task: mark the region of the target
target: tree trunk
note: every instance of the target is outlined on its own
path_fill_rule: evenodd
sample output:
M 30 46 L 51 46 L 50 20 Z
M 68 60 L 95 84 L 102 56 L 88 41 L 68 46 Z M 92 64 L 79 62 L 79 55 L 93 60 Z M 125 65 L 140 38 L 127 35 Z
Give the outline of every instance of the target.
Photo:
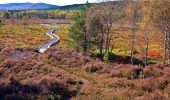
M 108 46 L 109 50 L 108 48 L 108 52 L 112 52 L 112 50 L 110 50 L 110 48 L 111 36 L 109 39 Z
M 85 41 L 84 46 L 84 52 L 86 55 L 87 51 L 87 34 L 85 32 L 84 43 Z
M 166 55 L 167 45 L 167 33 L 165 31 L 164 36 L 164 44 L 163 57 L 163 64 L 166 64 L 166 57 L 167 53 Z
M 148 64 L 148 51 L 149 45 L 147 41 L 145 51 L 145 68 Z
M 131 64 L 134 65 L 134 59 L 133 61 L 134 51 L 135 39 L 135 32 L 134 29 L 132 33 L 132 37 L 131 50 Z
M 166 32 L 166 33 L 168 36 L 168 64 L 170 64 L 170 33 Z
M 104 55 L 103 54 L 103 42 L 104 38 L 103 40 L 104 36 L 104 33 L 102 31 L 102 37 L 101 38 L 99 47 L 100 51 L 100 56 Z
M 109 47 L 110 49 L 110 45 L 112 37 L 113 34 L 112 34 L 109 39 Z M 112 45 L 111 50 L 108 51 L 111 52 L 112 52 L 113 48 L 113 47 Z
M 106 53 L 108 53 L 109 45 L 109 30 L 108 30 L 106 38 Z
M 144 38 L 146 46 L 145 49 L 145 57 L 144 66 L 145 68 L 148 64 L 148 55 L 149 43 L 148 33 L 149 33 L 147 29 L 145 29 L 145 33 L 144 36 L 145 34 Z

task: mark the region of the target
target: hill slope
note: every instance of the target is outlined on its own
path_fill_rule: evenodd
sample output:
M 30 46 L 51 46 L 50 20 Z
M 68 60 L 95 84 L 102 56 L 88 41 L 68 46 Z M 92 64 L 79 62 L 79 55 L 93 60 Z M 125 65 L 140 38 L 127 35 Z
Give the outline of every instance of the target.
M 68 5 L 59 7 L 59 9 L 64 10 L 74 10 L 79 9 L 86 4 L 74 4 L 72 5 Z
M 42 3 L 9 3 L 7 4 L 0 4 L 0 10 L 37 10 L 46 9 L 44 10 L 48 9 L 52 9 L 67 10 L 74 10 L 79 9 L 86 4 L 75 4 L 71 5 L 59 6 L 50 4 Z M 123 3 L 120 1 L 110 1 L 106 3 L 110 3 L 116 8 L 117 6 L 121 6 Z M 92 4 L 96 4 L 94 3 L 89 3 Z
M 100 100 L 101 97 L 104 100 L 121 100 L 122 98 L 126 98 L 126 100 L 169 100 L 170 96 L 170 66 L 155 65 L 144 68 L 137 66 L 126 65 L 110 63 L 110 64 L 102 62 L 96 59 L 96 60 L 87 55 L 85 57 L 82 53 L 71 50 L 66 49 L 57 47 L 53 47 L 48 49 L 44 54 L 38 54 L 35 50 L 30 48 L 24 49 L 13 49 L 3 50 L 0 52 L 0 56 L 4 56 L 4 59 L 0 61 L 0 100 L 8 99 L 6 100 L 11 100 L 11 98 L 17 98 L 27 100 L 38 99 L 42 100 L 43 99 L 47 100 L 53 98 L 52 100 L 71 100 L 69 99 L 78 100 L 86 100 L 87 97 L 91 100 Z
M 0 4 L 0 10 L 25 10 L 40 9 L 53 9 L 58 7 L 59 6 L 49 4 L 41 3 L 10 3 L 6 4 Z

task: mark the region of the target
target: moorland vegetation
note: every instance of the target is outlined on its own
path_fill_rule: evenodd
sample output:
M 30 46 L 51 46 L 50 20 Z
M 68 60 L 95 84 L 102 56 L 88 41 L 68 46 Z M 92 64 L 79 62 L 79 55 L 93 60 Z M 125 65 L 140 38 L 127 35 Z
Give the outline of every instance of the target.
M 170 32 L 169 28 L 170 24 L 170 4 L 169 0 L 135 1 L 128 0 L 124 1 L 104 2 L 92 4 L 86 3 L 81 9 L 71 10 L 43 10 L 9 11 L 0 11 L 0 99 L 4 99 L 9 100 L 13 99 L 22 100 L 38 99 L 47 100 L 67 100 L 71 99 L 76 100 L 138 100 L 168 100 L 170 96 Z M 61 39 L 59 43 L 48 49 L 45 53 L 41 54 L 36 51 L 40 45 L 51 39 L 45 34 L 51 26 L 43 26 L 40 24 L 47 24 L 59 26 L 60 30 L 55 31 L 54 34 L 58 35 Z

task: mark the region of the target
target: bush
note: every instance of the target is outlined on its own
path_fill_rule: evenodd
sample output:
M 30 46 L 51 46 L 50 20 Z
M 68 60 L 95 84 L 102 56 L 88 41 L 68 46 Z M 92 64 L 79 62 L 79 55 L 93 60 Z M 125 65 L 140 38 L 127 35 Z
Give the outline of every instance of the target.
M 170 98 L 170 84 L 168 85 L 167 86 L 164 90 L 164 93 L 167 94 L 167 98 Z
M 6 58 L 7 57 L 1 56 L 0 57 L 0 62 L 4 61 Z
M 109 87 L 118 88 L 129 88 L 127 87 L 134 88 L 135 87 L 135 83 L 130 80 L 129 80 L 125 78 L 120 78 L 122 79 L 118 78 L 114 78 L 114 79 L 109 81 Z
M 143 71 L 143 69 L 137 66 L 133 66 L 129 65 L 128 66 L 124 65 L 121 66 L 123 67 L 118 66 L 120 67 L 111 70 L 110 72 L 112 77 L 117 77 L 122 78 L 120 77 L 125 77 L 129 79 L 138 79 Z
M 0 71 L 0 77 L 3 76 L 3 71 Z
M 11 68 L 15 66 L 16 62 L 12 60 L 8 59 L 9 60 L 5 60 L 5 61 L 1 63 L 1 66 L 7 68 Z
M 170 77 L 170 68 L 166 68 L 163 70 L 163 74 Z
M 99 62 L 95 61 L 97 62 L 92 62 L 87 64 L 84 66 L 87 72 L 89 72 L 94 73 L 103 69 L 104 64 L 101 62 Z
M 148 94 L 148 93 L 138 98 L 137 100 L 169 100 L 167 99 L 166 98 L 164 94 L 163 95 L 161 91 L 156 91 L 153 93 Z
M 51 51 L 49 55 L 48 54 L 48 59 L 52 62 L 57 62 L 57 66 L 58 64 L 62 64 L 69 65 L 71 67 L 80 67 L 91 61 L 93 61 L 92 58 L 91 58 L 87 56 L 85 56 L 81 53 L 76 52 L 71 50 L 67 50 L 59 48 L 55 49 L 51 49 Z
M 162 77 L 160 77 L 156 78 L 152 77 L 150 78 L 144 79 L 139 81 L 137 85 L 139 85 L 137 87 L 143 91 L 146 92 L 150 92 L 151 93 L 157 90 L 162 91 L 167 87 L 170 82 L 169 82 L 168 78 Z
M 139 77 L 139 76 L 143 70 L 140 68 L 133 68 L 129 74 L 128 77 L 130 79 L 138 79 Z
M 148 77 L 157 77 L 163 75 L 162 71 L 163 70 L 155 66 L 149 66 L 143 69 L 145 70 L 142 72 L 144 72 L 144 76 L 145 78 Z
M 111 77 L 123 77 L 123 74 L 119 71 L 115 69 L 112 69 L 110 73 L 111 73 Z

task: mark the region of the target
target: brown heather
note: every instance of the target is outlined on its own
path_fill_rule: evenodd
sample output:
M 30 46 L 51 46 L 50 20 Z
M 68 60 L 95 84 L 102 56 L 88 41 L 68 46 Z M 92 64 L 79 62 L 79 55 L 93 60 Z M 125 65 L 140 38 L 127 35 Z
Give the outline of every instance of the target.
M 126 100 L 130 99 L 141 100 L 168 100 L 170 97 L 170 87 L 169 66 L 155 65 L 148 66 L 144 68 L 139 66 L 135 66 L 120 64 L 109 63 L 105 63 L 88 55 L 84 55 L 81 53 L 70 50 L 54 47 L 43 54 L 37 53 L 35 49 L 20 49 L 2 50 L 0 54 L 6 58 L 0 63 L 0 95 L 1 99 L 14 97 L 22 99 L 26 98 L 27 99 L 68 99 L 74 97 L 73 99 L 92 98 L 99 98 L 103 97 L 105 99 L 116 99 Z M 76 94 L 80 92 L 79 96 Z

